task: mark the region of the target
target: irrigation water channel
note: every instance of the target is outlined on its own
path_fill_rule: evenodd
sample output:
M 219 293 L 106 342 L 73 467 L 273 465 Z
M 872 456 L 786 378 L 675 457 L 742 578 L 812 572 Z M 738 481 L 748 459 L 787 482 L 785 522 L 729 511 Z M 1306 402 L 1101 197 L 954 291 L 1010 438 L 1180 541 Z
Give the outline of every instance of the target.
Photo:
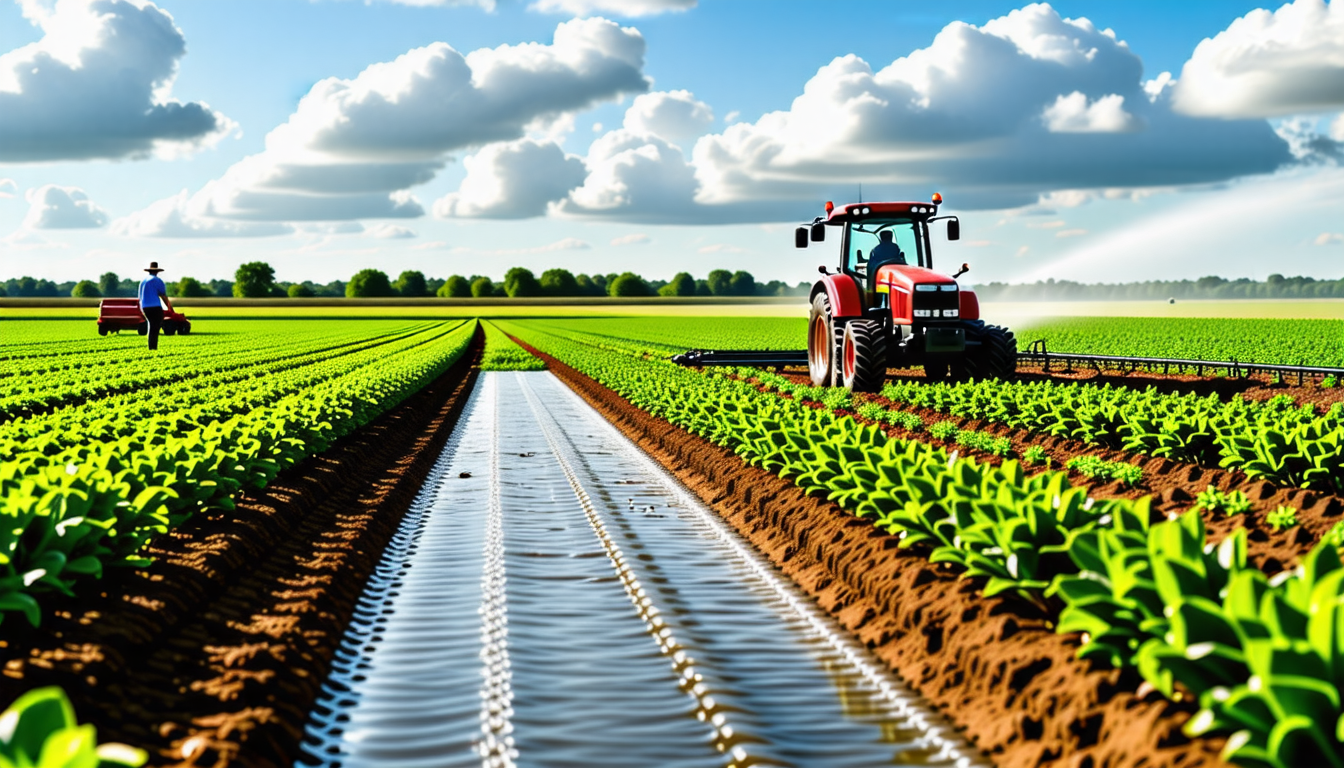
M 988 765 L 982 757 L 710 511 L 551 373 L 483 373 L 455 431 L 367 587 L 309 723 L 300 765 L 348 768 L 458 766 L 591 766 L 681 768 L 721 766 L 795 766 L 807 768 L 895 765 Z

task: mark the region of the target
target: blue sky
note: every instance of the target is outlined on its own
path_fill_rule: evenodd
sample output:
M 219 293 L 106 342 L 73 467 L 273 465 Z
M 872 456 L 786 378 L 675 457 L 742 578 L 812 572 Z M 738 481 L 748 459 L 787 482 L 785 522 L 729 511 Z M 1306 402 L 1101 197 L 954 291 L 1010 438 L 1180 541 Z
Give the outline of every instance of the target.
M 1344 277 L 1344 1 L 1302 0 L 1282 8 L 1246 2 L 815 3 L 754 0 L 480 0 L 474 3 L 317 0 L 22 0 L 0 5 L 0 275 L 79 279 L 110 270 L 129 275 L 154 258 L 178 276 L 228 277 L 241 261 L 267 260 L 284 280 L 343 278 L 364 267 L 499 276 L 512 265 L 606 272 L 628 270 L 663 279 L 680 270 L 747 269 L 760 279 L 807 280 L 831 250 L 793 250 L 790 227 L 833 199 L 909 199 L 940 191 L 963 222 L 963 240 L 937 249 L 942 264 L 970 262 L 975 280 L 1126 280 L 1218 274 L 1261 278 L 1272 272 Z

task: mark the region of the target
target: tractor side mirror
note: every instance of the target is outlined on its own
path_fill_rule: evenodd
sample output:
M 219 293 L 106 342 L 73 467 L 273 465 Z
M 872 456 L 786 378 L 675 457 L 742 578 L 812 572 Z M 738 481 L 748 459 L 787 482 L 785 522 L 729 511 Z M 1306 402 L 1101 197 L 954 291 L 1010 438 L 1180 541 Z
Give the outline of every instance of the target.
M 802 227 L 798 227 L 795 231 L 795 248 L 804 248 L 808 247 L 809 241 L 809 228 L 804 226 Z
M 818 223 L 811 226 L 810 239 L 814 242 L 823 242 L 825 238 L 825 223 Z
M 828 274 L 828 268 L 824 265 L 818 265 L 818 272 L 824 275 Z
M 960 239 L 960 227 L 958 219 L 953 218 L 948 221 L 947 232 L 947 239 L 950 241 L 955 241 Z
M 969 271 L 970 268 L 968 263 L 963 263 L 960 270 L 953 275 L 954 279 Z

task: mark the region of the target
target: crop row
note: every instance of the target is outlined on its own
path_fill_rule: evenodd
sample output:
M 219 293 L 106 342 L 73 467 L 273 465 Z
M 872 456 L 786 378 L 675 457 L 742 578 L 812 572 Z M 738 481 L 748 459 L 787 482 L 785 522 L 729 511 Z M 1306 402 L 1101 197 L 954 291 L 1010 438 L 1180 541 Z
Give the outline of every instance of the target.
M 1059 632 L 1083 632 L 1080 655 L 1102 664 L 1131 668 L 1164 694 L 1189 693 L 1202 707 L 1188 727 L 1190 734 L 1230 733 L 1224 756 L 1244 766 L 1344 765 L 1344 722 L 1339 693 L 1344 687 L 1344 574 L 1333 542 L 1321 542 L 1299 568 L 1271 579 L 1246 564 L 1245 531 L 1232 534 L 1218 548 L 1210 547 L 1197 511 L 1188 512 L 1177 520 L 1153 523 L 1149 500 L 1096 500 L 1055 470 L 1028 475 L 1018 462 L 1006 461 L 996 467 L 949 455 L 942 448 L 886 435 L 879 427 L 771 394 L 729 376 L 704 374 L 593 346 L 522 323 L 504 323 L 506 329 L 607 386 L 637 406 L 731 450 L 751 464 L 791 480 L 811 494 L 822 495 L 900 539 L 900 547 L 921 547 L 933 562 L 951 563 L 969 577 L 983 577 L 985 594 L 1013 593 L 1051 610 L 1054 597 L 1063 602 Z
M 544 369 L 544 362 L 524 350 L 495 325 L 488 321 L 484 321 L 485 345 L 480 367 L 484 371 L 532 371 Z
M 167 383 L 180 384 L 190 379 L 239 380 L 261 376 L 313 361 L 324 360 L 410 337 L 433 324 L 422 324 L 415 326 L 400 325 L 372 335 L 351 330 L 339 338 L 297 336 L 273 343 L 283 337 L 278 334 L 255 346 L 250 338 L 247 343 L 226 348 L 173 350 L 173 354 L 155 358 L 147 365 L 144 350 L 134 359 L 91 370 L 81 367 L 52 372 L 35 372 L 11 382 L 5 395 L 0 396 L 0 421 L 61 407 L 80 404 L 119 393 L 155 391 Z
M 473 324 L 441 324 L 404 339 L 351 354 L 237 382 L 191 381 L 178 385 L 186 405 L 162 397 L 173 388 L 138 397 L 122 396 L 0 425 L 0 503 L 0 615 L 19 611 L 35 624 L 41 618 L 40 595 L 53 592 L 70 594 L 80 579 L 100 576 L 107 566 L 146 564 L 138 554 L 145 540 L 168 530 L 201 509 L 233 509 L 232 496 L 242 488 L 261 489 L 282 469 L 323 450 L 336 439 L 360 427 L 429 383 L 463 354 L 475 329 Z
M 1251 478 L 1262 478 L 1278 485 L 1344 491 L 1344 404 L 1335 404 L 1321 414 L 1313 404 L 1295 405 L 1287 395 L 1260 402 L 1247 401 L 1237 395 L 1224 402 L 1214 395 L 1183 394 L 1076 383 L 987 381 L 950 383 L 929 383 L 904 380 L 887 384 L 881 394 L 892 401 L 965 418 L 983 420 L 1116 449 L 1243 471 Z
M 1344 321 L 1317 319 L 1115 318 L 1065 318 L 1035 323 L 1017 333 L 1022 344 L 1044 338 L 1050 351 L 1129 356 L 1159 357 L 1334 367 L 1344 367 Z

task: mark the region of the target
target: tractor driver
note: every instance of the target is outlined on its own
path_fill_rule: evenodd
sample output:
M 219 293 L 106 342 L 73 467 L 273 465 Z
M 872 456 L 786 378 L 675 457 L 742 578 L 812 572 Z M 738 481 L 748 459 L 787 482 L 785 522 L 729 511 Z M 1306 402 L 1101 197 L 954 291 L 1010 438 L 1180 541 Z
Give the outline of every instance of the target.
M 907 264 L 905 256 L 899 246 L 894 242 L 893 233 L 890 229 L 884 229 L 879 234 L 879 243 L 870 251 L 868 269 L 870 275 L 875 275 L 878 268 L 884 264 L 893 263 L 903 265 Z

